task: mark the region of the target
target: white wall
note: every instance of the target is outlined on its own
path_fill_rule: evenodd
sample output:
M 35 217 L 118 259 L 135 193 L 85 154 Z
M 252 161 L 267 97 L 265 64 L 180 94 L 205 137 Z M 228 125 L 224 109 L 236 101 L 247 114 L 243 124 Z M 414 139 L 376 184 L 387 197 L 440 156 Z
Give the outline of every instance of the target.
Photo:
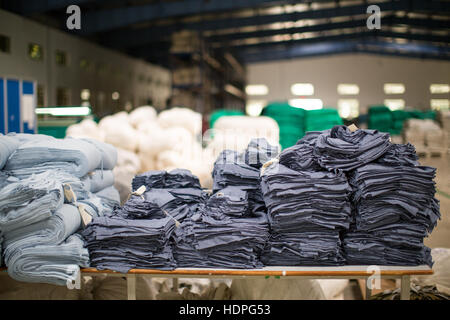
M 248 84 L 266 84 L 270 89 L 266 96 L 249 97 L 249 99 L 265 100 L 270 101 L 295 99 L 290 90 L 293 83 L 313 83 L 315 91 L 313 98 L 321 98 L 325 106 L 337 108 L 337 101 L 341 98 L 358 98 L 360 106 L 360 113 L 365 113 L 368 105 L 383 104 L 384 99 L 395 98 L 400 98 L 405 100 L 407 106 L 424 110 L 429 109 L 429 104 L 432 97 L 428 87 L 432 83 L 443 83 L 450 84 L 450 62 L 435 60 L 426 60 L 411 58 L 390 57 L 365 54 L 348 54 L 331 56 L 249 64 L 247 68 L 247 74 Z M 358 96 L 340 96 L 337 92 L 338 83 L 354 83 L 359 85 L 360 91 Z M 404 83 L 407 91 L 401 95 L 385 95 L 383 89 L 384 83 Z M 450 99 L 449 93 L 442 95 L 433 95 L 433 98 Z
M 171 73 L 166 69 L 99 46 L 67 33 L 50 28 L 6 11 L 0 10 L 0 34 L 10 37 L 11 53 L 0 53 L 0 76 L 13 76 L 24 79 L 34 80 L 45 87 L 46 105 L 56 105 L 56 87 L 65 87 L 70 90 L 71 104 L 76 105 L 82 104 L 80 94 L 82 89 L 88 89 L 92 92 L 90 101 L 96 111 L 104 113 L 121 110 L 127 102 L 131 102 L 135 107 L 144 103 L 149 97 L 157 107 L 164 107 L 167 99 L 171 93 Z M 28 47 L 31 42 L 43 46 L 44 57 L 43 61 L 32 61 L 28 55 Z M 55 61 L 55 50 L 65 51 L 69 56 L 69 66 L 58 66 Z M 83 58 L 88 59 L 93 66 L 90 70 L 81 69 L 79 61 Z M 116 91 L 120 93 L 120 101 L 112 101 L 111 94 Z M 98 72 L 98 67 L 102 63 L 109 69 L 103 74 Z M 103 94 L 105 98 L 104 103 L 100 104 L 99 98 Z M 140 74 L 144 75 L 145 82 L 138 81 Z M 150 84 L 146 81 L 149 77 L 153 80 Z

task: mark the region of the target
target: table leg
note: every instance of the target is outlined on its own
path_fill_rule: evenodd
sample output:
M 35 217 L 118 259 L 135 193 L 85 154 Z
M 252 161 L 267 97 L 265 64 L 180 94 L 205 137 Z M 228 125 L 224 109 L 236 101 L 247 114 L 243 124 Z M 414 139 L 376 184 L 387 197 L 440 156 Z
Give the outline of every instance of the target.
M 172 279 L 173 281 L 172 292 L 178 292 L 178 286 L 179 286 L 178 282 L 178 278 L 174 278 Z
M 136 300 L 136 275 L 134 274 L 130 274 L 128 275 L 127 276 L 127 296 L 128 300 Z
M 372 291 L 370 287 L 369 286 L 370 281 L 372 281 L 372 279 L 370 278 L 366 278 L 365 285 L 365 300 L 369 300 L 372 294 Z
M 405 275 L 401 277 L 401 294 L 400 299 L 403 300 L 410 300 L 410 277 L 409 275 Z

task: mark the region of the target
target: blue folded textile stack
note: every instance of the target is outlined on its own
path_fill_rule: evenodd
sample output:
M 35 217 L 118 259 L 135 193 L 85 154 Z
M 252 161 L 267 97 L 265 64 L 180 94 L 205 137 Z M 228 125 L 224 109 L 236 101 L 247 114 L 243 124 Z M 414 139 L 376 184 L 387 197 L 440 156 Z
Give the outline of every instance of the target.
M 351 189 L 344 174 L 324 171 L 305 170 L 301 171 L 293 170 L 275 161 L 262 171 L 262 189 L 269 216 L 271 228 L 271 237 L 261 258 L 265 265 L 311 266 L 316 265 L 340 265 L 344 263 L 341 247 L 340 231 L 348 229 L 351 221 L 351 211 L 349 199 L 351 193 Z M 306 163 L 305 159 L 299 159 L 299 163 Z M 284 157 L 282 151 L 280 158 Z
M 354 170 L 350 176 L 350 182 L 354 189 L 353 200 L 355 208 L 355 222 L 350 233 L 345 234 L 344 241 L 344 248 L 348 264 L 418 265 L 423 264 L 433 265 L 429 249 L 423 245 L 423 239 L 432 231 L 440 217 L 438 200 L 434 199 L 435 189 L 434 180 L 436 169 L 418 165 L 414 147 L 410 145 L 392 145 L 386 154 L 373 163 L 365 165 Z
M 132 187 L 133 191 L 137 190 L 140 186 L 146 186 L 147 190 L 153 188 L 161 189 L 164 188 L 201 188 L 201 186 L 198 178 L 192 174 L 189 170 L 183 169 L 175 169 L 169 172 L 163 171 L 149 171 L 141 174 L 134 177 L 132 183 Z
M 231 212 L 233 215 L 220 214 L 218 208 L 223 204 L 223 200 L 214 205 L 215 199 L 210 201 L 197 210 L 195 214 L 188 218 L 175 230 L 173 251 L 178 267 L 235 268 L 242 269 L 249 269 L 262 267 L 259 257 L 269 235 L 267 216 L 264 212 L 258 212 L 251 216 L 246 216 L 242 213 Z M 219 192 L 229 193 L 228 198 L 234 197 L 231 190 Z
M 159 219 L 127 219 L 118 215 L 95 218 L 82 232 L 88 248 L 91 261 L 91 266 L 101 270 L 108 269 L 120 272 L 125 273 L 134 268 L 171 270 L 176 266 L 169 243 L 169 239 L 175 227 L 175 223 L 174 219 L 170 217 L 166 217 Z
M 76 234 L 84 224 L 89 223 L 89 216 L 94 217 L 110 214 L 113 207 L 119 205 L 119 195 L 112 185 L 114 181 L 112 171 L 117 159 L 116 149 L 109 145 L 91 140 L 59 139 L 42 135 L 20 134 L 9 134 L 0 137 L 1 141 L 13 141 L 14 148 L 7 147 L 8 153 L 12 150 L 0 175 L 6 178 L 7 183 L 0 182 L 0 232 L 3 236 L 2 255 L 10 276 L 16 280 L 30 282 L 41 282 L 60 285 L 64 285 L 75 280 L 79 273 L 79 266 L 89 266 L 89 256 L 82 239 Z

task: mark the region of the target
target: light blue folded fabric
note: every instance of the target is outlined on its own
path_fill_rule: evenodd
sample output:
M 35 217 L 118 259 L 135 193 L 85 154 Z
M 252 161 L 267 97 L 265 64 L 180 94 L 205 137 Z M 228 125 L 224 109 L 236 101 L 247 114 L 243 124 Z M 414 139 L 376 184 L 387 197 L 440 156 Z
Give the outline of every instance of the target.
M 18 140 L 11 137 L 2 135 L 0 133 L 0 170 L 4 167 L 10 155 L 19 147 L 20 143 Z
M 0 229 L 5 233 L 43 220 L 52 216 L 55 211 L 63 204 L 64 200 L 63 188 L 61 182 L 58 178 L 57 173 L 51 171 L 33 175 L 29 178 L 15 182 L 9 184 L 0 190 Z
M 113 146 L 110 144 L 104 143 L 97 140 L 85 138 L 86 139 L 80 139 L 86 141 L 92 144 L 98 149 L 101 154 L 102 158 L 102 163 L 101 163 L 99 168 L 105 170 L 112 170 L 115 166 L 117 163 L 117 149 Z
M 19 177 L 26 177 L 32 174 L 41 173 L 50 170 L 60 169 L 72 174 L 77 177 L 82 177 L 100 166 L 102 159 L 102 155 L 96 146 L 86 141 L 68 138 L 66 139 L 32 139 L 20 145 L 16 150 L 9 158 L 3 170 L 9 171 L 13 175 Z
M 114 183 L 114 175 L 112 171 L 110 170 L 95 170 L 87 175 L 88 183 L 90 188 L 89 190 L 94 193 L 98 192 L 104 189 L 113 185 Z M 85 179 L 82 180 L 85 181 Z
M 107 215 L 112 212 L 112 208 L 109 204 L 107 200 L 101 198 L 91 193 L 89 198 L 82 200 L 78 200 L 78 204 L 84 205 L 83 206 L 85 210 L 89 215 L 93 217 L 97 217 Z
M 114 186 L 110 186 L 110 187 L 104 189 L 96 193 L 95 195 L 101 198 L 105 204 L 107 204 L 111 209 L 115 206 L 120 205 L 120 195 L 116 188 Z
M 11 253 L 20 248 L 32 247 L 38 245 L 54 245 L 59 244 L 69 236 L 74 233 L 80 228 L 81 222 L 81 216 L 76 206 L 68 204 L 63 204 L 51 217 L 42 221 L 13 230 L 5 234 L 3 243 L 5 260 L 6 262 Z
M 89 259 L 88 250 L 84 247 L 84 242 L 79 234 L 74 234 L 68 238 L 65 242 L 57 245 L 41 245 L 23 248 L 14 251 L 8 258 L 7 264 L 8 266 L 8 274 L 14 279 L 18 281 L 64 285 L 76 280 L 80 270 L 80 266 L 85 267 L 89 267 Z

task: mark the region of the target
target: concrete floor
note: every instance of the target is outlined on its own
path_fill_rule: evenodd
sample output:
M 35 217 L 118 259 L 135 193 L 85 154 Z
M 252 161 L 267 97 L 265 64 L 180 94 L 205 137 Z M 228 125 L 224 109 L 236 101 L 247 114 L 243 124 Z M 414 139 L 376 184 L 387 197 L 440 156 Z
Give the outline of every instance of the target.
M 420 158 L 420 164 L 430 166 L 437 168 L 436 181 L 437 192 L 436 197 L 440 202 L 441 219 L 438 223 L 437 226 L 429 237 L 425 239 L 424 243 L 431 248 L 443 247 L 450 248 L 450 153 L 443 157 L 425 158 Z

